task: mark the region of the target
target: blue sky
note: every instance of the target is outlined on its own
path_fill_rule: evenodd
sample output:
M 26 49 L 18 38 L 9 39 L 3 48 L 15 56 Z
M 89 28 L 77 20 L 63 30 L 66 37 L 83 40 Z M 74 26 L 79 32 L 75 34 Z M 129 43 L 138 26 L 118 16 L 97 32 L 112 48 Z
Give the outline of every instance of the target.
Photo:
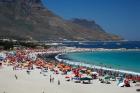
M 127 40 L 140 40 L 140 0 L 42 0 L 47 7 L 55 13 L 65 19 L 78 18 L 83 18 L 93 20 L 97 21 L 95 22 L 102 26 L 104 30 L 110 33 L 116 34 L 121 36 L 123 37 Z

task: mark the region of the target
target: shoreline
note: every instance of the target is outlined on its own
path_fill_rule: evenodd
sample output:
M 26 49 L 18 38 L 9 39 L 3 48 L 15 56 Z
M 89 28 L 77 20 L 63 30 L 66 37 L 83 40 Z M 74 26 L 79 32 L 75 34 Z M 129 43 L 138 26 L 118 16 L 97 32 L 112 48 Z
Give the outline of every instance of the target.
M 116 75 L 116 79 L 115 81 L 109 80 L 110 84 L 105 83 L 107 82 L 101 83 L 100 78 L 104 78 L 106 77 L 102 75 L 98 76 L 97 74 L 97 79 L 93 78 L 89 84 L 84 84 L 81 79 L 80 83 L 75 83 L 76 78 L 75 80 L 72 79 L 76 77 L 83 78 L 80 76 L 84 76 L 86 74 L 87 77 L 91 77 L 91 75 L 93 71 L 89 69 L 87 68 L 86 67 L 86 72 L 80 72 L 84 70 L 79 67 L 75 68 L 73 66 L 63 63 L 61 63 L 55 60 L 46 61 L 38 56 L 37 57 L 38 53 L 40 56 L 46 53 L 49 55 L 52 53 L 58 53 L 58 55 L 63 52 L 65 53 L 65 51 L 60 51 L 34 50 L 30 50 L 28 51 L 24 50 L 20 50 L 15 52 L 21 56 L 14 55 L 11 57 L 9 56 L 7 61 L 5 62 L 0 70 L 1 77 L 0 78 L 0 93 L 84 93 L 88 92 L 89 93 L 93 93 L 93 91 L 96 93 L 137 93 L 136 89 L 140 88 L 135 85 L 140 84 L 139 80 L 135 83 L 132 82 L 134 81 L 130 79 L 130 87 L 126 87 L 126 85 L 125 84 L 123 88 L 119 86 L 118 85 L 118 80 L 119 80 Z M 26 59 L 31 52 L 31 55 L 36 56 L 33 54 L 36 54 L 37 58 L 37 60 L 32 59 L 31 60 L 29 56 L 29 61 Z M 22 58 L 22 56 L 24 56 L 23 60 L 21 61 L 15 60 L 12 61 L 13 58 Z M 71 77 L 70 81 L 67 81 L 66 78 L 67 76 L 71 76 Z M 127 76 L 122 79 L 127 80 Z M 23 61 L 26 60 L 24 64 L 22 64 L 22 61 Z M 58 81 L 62 82 L 60 83 L 62 84 L 58 84 Z M 83 49 L 79 49 L 79 51 L 81 50 Z M 90 70 L 90 74 L 88 71 Z M 52 78 L 54 78 L 53 80 L 52 82 Z M 110 73 L 105 73 L 108 74 Z M 67 67 L 67 71 L 66 69 Z
M 73 51 L 68 51 L 64 53 L 59 53 L 59 54 L 55 56 L 55 58 L 57 61 L 66 63 L 72 65 L 81 66 L 85 66 L 86 67 L 99 69 L 111 71 L 116 72 L 127 74 L 136 75 L 140 76 L 140 72 L 136 72 L 127 70 L 120 69 L 110 68 L 100 66 L 89 64 L 82 62 L 71 61 L 66 59 L 63 59 L 59 58 L 59 56 L 64 54 L 78 52 L 88 52 L 103 51 L 123 51 L 121 52 L 126 51 L 140 51 L 140 49 L 124 49 L 126 50 L 122 49 L 111 49 L 97 48 L 99 49 L 94 49 L 83 51 L 77 51 L 71 52 Z

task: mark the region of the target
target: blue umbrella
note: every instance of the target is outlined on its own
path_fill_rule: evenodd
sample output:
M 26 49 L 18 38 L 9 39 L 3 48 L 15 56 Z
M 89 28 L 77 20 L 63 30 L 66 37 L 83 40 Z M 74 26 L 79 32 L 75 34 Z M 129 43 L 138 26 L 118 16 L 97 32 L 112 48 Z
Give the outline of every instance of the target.
M 0 56 L 0 61 L 4 60 L 4 58 Z

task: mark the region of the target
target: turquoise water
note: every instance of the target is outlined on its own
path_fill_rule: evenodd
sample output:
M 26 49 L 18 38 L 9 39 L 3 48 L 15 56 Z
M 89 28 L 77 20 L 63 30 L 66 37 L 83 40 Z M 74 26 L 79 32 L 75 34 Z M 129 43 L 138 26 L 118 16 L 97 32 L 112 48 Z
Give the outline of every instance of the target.
M 66 54 L 68 58 L 74 60 L 74 61 L 78 61 L 86 63 L 93 64 L 98 66 L 102 66 L 110 68 L 110 67 L 112 68 L 125 70 L 137 72 L 140 72 L 140 51 L 97 51 L 95 52 L 88 52 L 72 53 Z

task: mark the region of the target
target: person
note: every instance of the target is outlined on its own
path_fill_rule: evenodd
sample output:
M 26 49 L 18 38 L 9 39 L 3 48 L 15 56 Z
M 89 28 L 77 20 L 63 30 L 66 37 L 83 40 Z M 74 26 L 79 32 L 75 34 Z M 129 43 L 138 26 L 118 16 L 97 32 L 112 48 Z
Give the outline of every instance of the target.
M 52 79 L 52 82 L 54 82 L 54 76 Z
M 29 70 L 25 71 L 28 73 L 26 74 L 30 74 L 30 71 Z
M 15 73 L 15 78 L 18 79 L 17 75 Z
M 50 84 L 52 80 L 50 76 Z
M 13 72 L 15 70 L 15 66 L 13 66 Z
M 60 85 L 60 80 L 58 80 L 58 85 Z

